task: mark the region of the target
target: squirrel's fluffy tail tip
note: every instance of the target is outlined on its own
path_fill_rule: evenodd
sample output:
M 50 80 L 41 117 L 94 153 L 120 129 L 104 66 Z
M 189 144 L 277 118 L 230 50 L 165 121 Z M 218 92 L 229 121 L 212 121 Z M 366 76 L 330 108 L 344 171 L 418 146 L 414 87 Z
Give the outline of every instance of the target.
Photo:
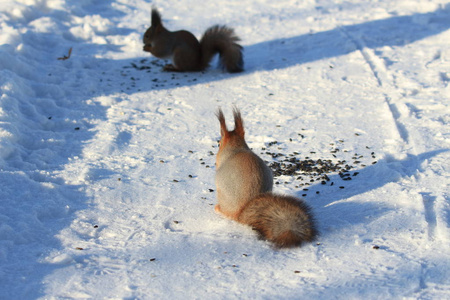
M 233 53 L 232 53 L 228 56 L 223 55 L 221 58 L 220 63 L 224 69 L 231 73 L 238 73 L 244 71 L 244 67 L 243 56 L 241 52 L 241 50 L 237 50 Z
M 276 248 L 286 248 L 297 247 L 301 246 L 305 243 L 311 242 L 315 240 L 317 236 L 317 233 L 314 228 L 312 233 L 311 228 L 306 229 L 307 234 L 299 234 L 290 230 L 283 232 L 278 235 L 271 238 L 266 239 L 273 243 Z

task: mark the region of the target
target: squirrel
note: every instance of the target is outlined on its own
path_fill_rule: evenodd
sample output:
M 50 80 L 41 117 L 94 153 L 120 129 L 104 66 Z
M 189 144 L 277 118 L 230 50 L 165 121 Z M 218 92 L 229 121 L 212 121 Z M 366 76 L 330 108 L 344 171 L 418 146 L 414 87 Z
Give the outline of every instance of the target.
M 242 46 L 236 43 L 241 40 L 235 34 L 233 29 L 226 26 L 215 25 L 206 30 L 199 42 L 193 34 L 185 30 L 171 32 L 164 27 L 161 20 L 161 16 L 157 9 L 153 8 L 151 14 L 151 25 L 146 31 L 143 37 L 143 41 L 144 45 L 143 50 L 150 53 L 159 58 L 172 60 L 172 64 L 165 65 L 163 70 L 180 72 L 191 71 L 201 71 L 206 69 L 215 54 L 219 53 L 220 57 L 219 64 L 230 73 L 234 73 L 243 71 L 243 61 Z
M 272 172 L 262 159 L 258 156 L 248 147 L 244 138 L 245 133 L 241 114 L 237 107 L 233 109 L 235 127 L 233 131 L 228 131 L 223 111 L 219 108 L 216 114 L 219 120 L 221 137 L 219 144 L 219 148 L 216 158 L 216 173 L 215 180 L 218 202 L 215 207 L 215 211 L 233 220 L 250 226 L 259 233 L 260 237 L 273 243 L 276 248 L 286 248 L 300 246 L 305 242 L 311 242 L 317 237 L 318 233 L 313 215 L 309 206 L 303 201 L 295 197 L 280 195 L 272 193 L 273 179 Z

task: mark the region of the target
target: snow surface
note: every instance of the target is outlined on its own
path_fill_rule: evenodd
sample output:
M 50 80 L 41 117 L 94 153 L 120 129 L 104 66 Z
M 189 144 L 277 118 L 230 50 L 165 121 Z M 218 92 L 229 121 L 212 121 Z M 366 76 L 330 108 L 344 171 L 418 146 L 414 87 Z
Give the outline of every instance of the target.
M 374 1 L 338 0 L 159 1 L 127 0 L 0 0 L 0 299 L 408 299 L 450 299 L 450 1 L 439 0 L 378 0 Z M 231 124 L 231 106 L 237 105 L 243 113 L 249 145 L 268 162 L 277 161 L 267 151 L 316 159 L 348 160 L 359 174 L 344 182 L 337 173 L 329 174 L 331 181 L 324 185 L 287 176 L 276 177 L 275 191 L 303 197 L 315 211 L 321 235 L 317 242 L 300 248 L 278 251 L 256 237 L 251 229 L 214 214 L 214 163 L 220 127 L 214 113 L 221 106 Z M 162 73 L 163 62 L 142 51 L 142 34 L 149 25 L 151 4 L 158 6 L 168 29 L 188 29 L 197 36 L 216 23 L 233 26 L 245 46 L 245 73 L 227 74 L 213 66 L 207 72 L 184 74 Z M 70 59 L 57 60 L 67 55 L 72 47 Z

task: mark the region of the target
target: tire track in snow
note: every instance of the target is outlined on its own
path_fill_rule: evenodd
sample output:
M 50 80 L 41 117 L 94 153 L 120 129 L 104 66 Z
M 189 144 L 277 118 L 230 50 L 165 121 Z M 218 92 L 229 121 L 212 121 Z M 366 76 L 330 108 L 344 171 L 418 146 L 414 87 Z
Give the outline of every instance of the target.
M 400 119 L 404 116 L 412 114 L 408 106 L 395 100 L 401 98 L 397 85 L 381 59 L 376 55 L 372 49 L 368 48 L 362 38 L 357 37 L 351 34 L 341 27 L 340 32 L 350 40 L 361 54 L 369 67 L 383 92 L 385 96 L 385 101 L 389 109 L 398 132 L 404 143 L 400 145 L 402 150 L 407 153 L 412 152 L 416 157 L 417 153 L 417 148 L 415 143 L 411 137 L 411 131 Z M 437 215 L 435 207 L 435 196 L 431 196 L 431 193 L 421 192 L 425 219 L 427 226 L 428 238 L 434 241 L 437 224 Z M 414 159 L 413 164 L 409 167 L 416 169 L 420 169 L 420 160 Z
M 403 116 L 411 114 L 410 109 L 405 104 L 396 102 L 395 99 L 400 99 L 400 96 L 398 92 L 398 87 L 389 73 L 384 64 L 373 51 L 365 45 L 364 41 L 360 38 L 354 37 L 341 28 L 341 32 L 352 41 L 370 68 L 385 96 L 385 101 L 390 111 L 398 132 L 404 143 L 401 147 L 406 152 L 410 152 L 417 155 L 417 149 L 414 142 L 411 137 L 410 131 L 400 120 Z M 421 192 L 424 214 L 429 240 L 436 240 L 436 229 L 438 225 L 438 221 L 435 205 L 436 196 L 431 196 L 431 193 Z M 418 169 L 420 168 L 420 161 L 416 158 L 414 158 L 411 168 Z M 392 91 L 395 91 L 395 95 L 391 96 Z M 411 156 L 414 157 L 418 157 L 415 155 Z
M 371 49 L 367 47 L 362 39 L 354 36 L 349 33 L 341 26 L 340 30 L 343 34 L 346 37 L 353 43 L 358 51 L 359 51 L 370 68 L 379 86 L 383 89 L 383 93 L 385 97 L 385 101 L 387 104 L 397 128 L 397 130 L 400 136 L 407 145 L 411 143 L 409 131 L 408 130 L 403 123 L 399 120 L 403 114 L 409 113 L 403 109 L 399 109 L 398 105 L 392 97 L 388 95 L 387 89 L 392 90 L 397 90 L 398 87 L 393 84 L 393 80 L 386 69 L 383 63 Z

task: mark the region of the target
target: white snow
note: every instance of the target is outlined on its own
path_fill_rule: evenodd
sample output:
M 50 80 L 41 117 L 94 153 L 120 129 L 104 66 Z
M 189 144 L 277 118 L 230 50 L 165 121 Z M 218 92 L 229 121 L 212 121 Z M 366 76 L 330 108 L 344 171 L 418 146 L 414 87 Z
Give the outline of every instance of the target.
M 229 1 L 53 0 L 0 0 L 0 299 L 450 299 L 450 2 L 445 0 L 387 0 Z M 231 106 L 239 106 L 244 117 L 247 143 L 268 162 L 278 160 L 265 152 L 305 157 L 348 161 L 359 174 L 345 182 L 334 172 L 326 185 L 285 175 L 275 179 L 277 192 L 303 197 L 314 210 L 321 235 L 317 242 L 298 248 L 278 251 L 256 237 L 252 230 L 215 214 L 214 161 L 220 129 L 214 111 L 221 106 L 231 124 Z M 149 25 L 151 5 L 158 7 L 169 30 L 187 29 L 198 36 L 215 23 L 233 26 L 245 46 L 245 73 L 227 74 L 213 66 L 204 73 L 173 74 L 161 72 L 164 62 L 142 51 L 142 34 Z

